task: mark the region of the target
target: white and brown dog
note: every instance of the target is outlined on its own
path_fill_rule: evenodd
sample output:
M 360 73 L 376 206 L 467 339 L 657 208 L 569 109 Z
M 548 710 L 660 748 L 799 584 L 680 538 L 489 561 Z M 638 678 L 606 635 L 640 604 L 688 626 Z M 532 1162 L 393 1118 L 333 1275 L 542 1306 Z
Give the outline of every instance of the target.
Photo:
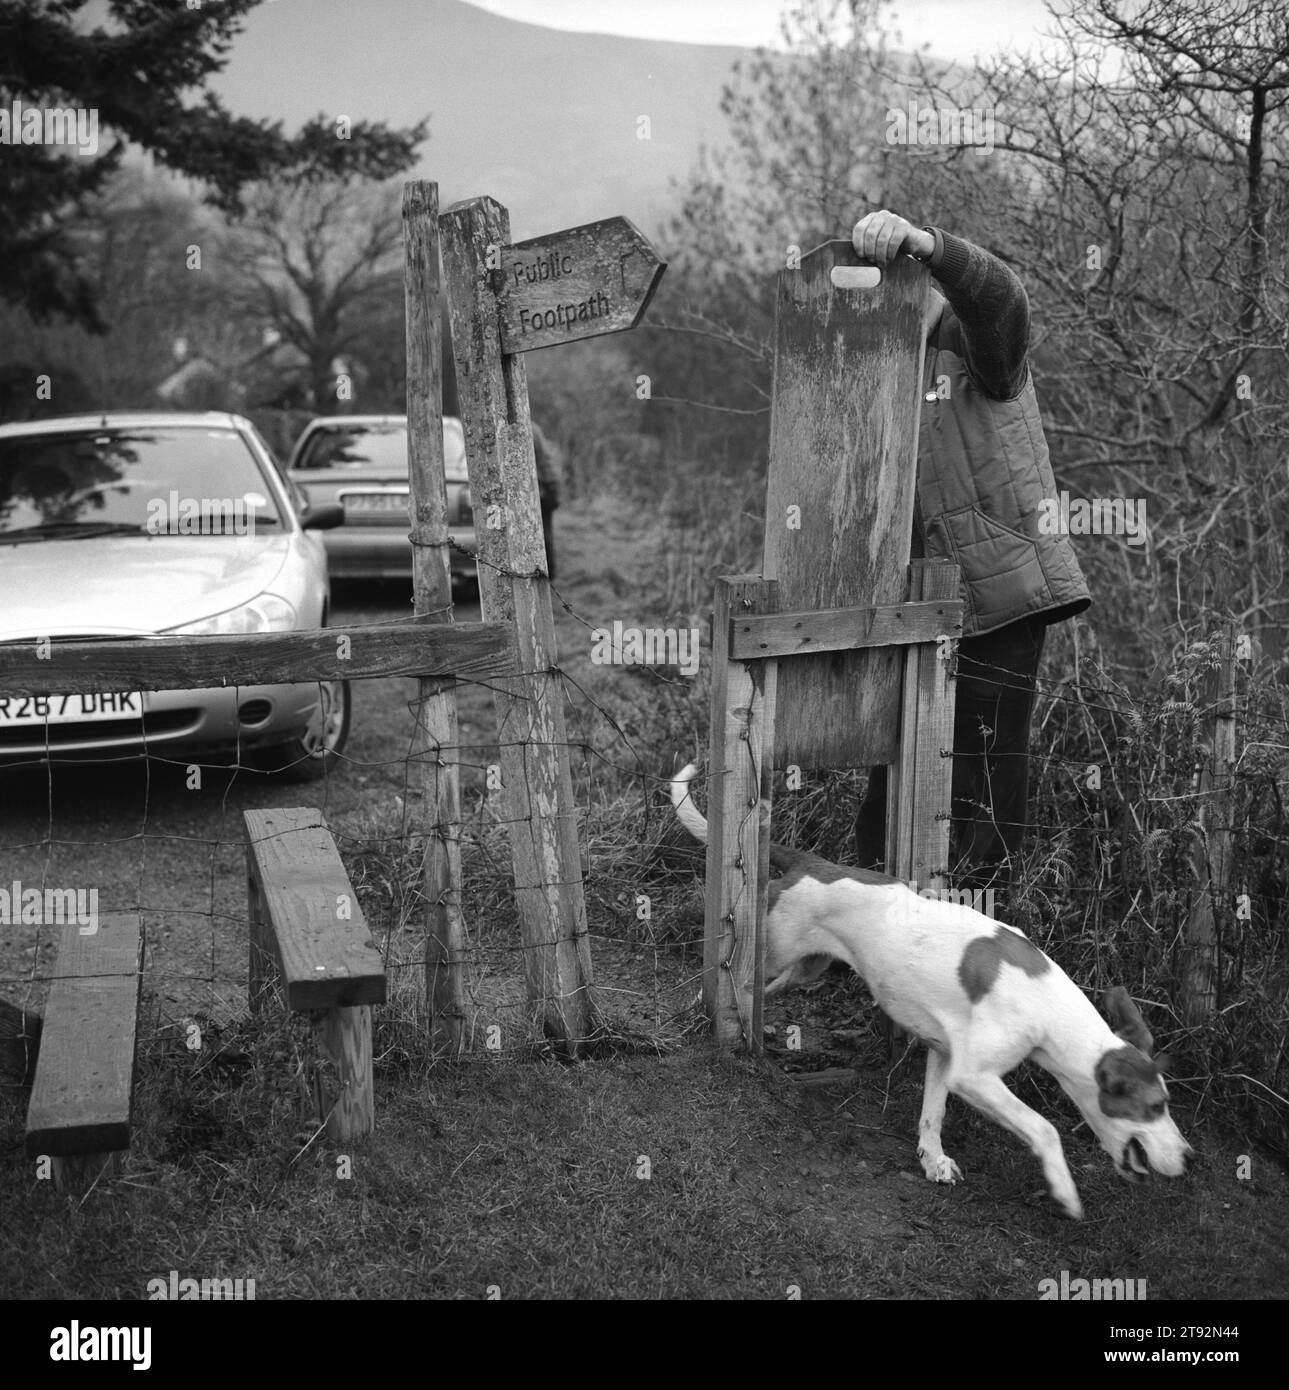
M 1168 1092 L 1159 1068 L 1151 1058 L 1153 1038 L 1125 989 L 1111 988 L 1104 1001 L 1114 1032 L 1063 970 L 1019 932 L 961 904 L 925 899 L 890 875 L 835 865 L 817 856 L 772 844 L 770 861 L 784 876 L 770 882 L 765 971 L 767 997 L 819 977 L 833 960 L 844 961 L 863 978 L 877 1003 L 895 1023 L 921 1038 L 928 1047 L 918 1153 L 928 1180 L 952 1183 L 962 1178 L 958 1166 L 940 1147 L 947 1093 L 952 1092 L 1025 1141 L 1040 1160 L 1053 1198 L 1070 1218 L 1082 1217 L 1082 1206 L 1055 1127 L 1011 1092 L 1001 1078 L 1028 1057 L 1052 1073 L 1076 1104 L 1124 1179 L 1141 1182 L 1153 1171 L 1172 1177 L 1186 1173 L 1194 1154 L 1168 1113 Z M 692 763 L 674 777 L 670 793 L 680 821 L 700 841 L 706 843 L 707 825 L 688 793 L 696 768 Z

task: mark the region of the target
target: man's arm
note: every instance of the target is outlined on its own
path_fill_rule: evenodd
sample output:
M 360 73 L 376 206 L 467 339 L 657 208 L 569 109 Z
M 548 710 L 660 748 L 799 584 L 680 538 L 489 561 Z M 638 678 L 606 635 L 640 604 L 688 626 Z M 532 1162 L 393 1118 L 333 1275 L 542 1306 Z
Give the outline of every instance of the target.
M 929 228 L 935 239 L 935 248 L 927 262 L 962 325 L 967 366 L 979 386 L 988 394 L 1001 400 L 1016 397 L 1026 382 L 1030 325 L 1028 298 L 1020 279 L 1001 260 L 974 244 L 937 228 Z
M 974 382 L 987 394 L 998 399 L 1010 399 L 1019 394 L 1027 378 L 1030 319 L 1027 295 L 1020 280 L 1001 260 L 974 244 L 935 227 L 919 228 L 895 214 L 884 210 L 869 214 L 856 224 L 851 238 L 858 254 L 873 262 L 890 261 L 903 252 L 926 262 L 962 326 L 965 358 Z

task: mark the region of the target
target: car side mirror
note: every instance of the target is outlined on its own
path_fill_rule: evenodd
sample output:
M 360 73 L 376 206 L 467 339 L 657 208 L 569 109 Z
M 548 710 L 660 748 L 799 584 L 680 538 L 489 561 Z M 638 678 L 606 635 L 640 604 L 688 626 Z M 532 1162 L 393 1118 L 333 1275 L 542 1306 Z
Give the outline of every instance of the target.
M 346 515 L 343 505 L 332 503 L 308 507 L 301 516 L 301 525 L 305 530 L 326 529 L 333 529 L 345 523 Z

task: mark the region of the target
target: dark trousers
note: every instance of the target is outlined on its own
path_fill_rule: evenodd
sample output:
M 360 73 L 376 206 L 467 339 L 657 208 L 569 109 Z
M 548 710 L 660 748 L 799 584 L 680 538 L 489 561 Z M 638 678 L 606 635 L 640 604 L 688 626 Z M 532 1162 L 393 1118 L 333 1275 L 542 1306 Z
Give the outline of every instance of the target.
M 1041 619 L 1033 616 L 979 637 L 963 638 L 958 650 L 953 758 L 949 877 L 954 888 L 1006 890 L 1012 880 L 1027 822 L 1028 784 L 1028 740 L 1037 672 L 1047 626 Z M 887 768 L 872 768 L 869 785 L 856 819 L 857 864 L 861 867 L 879 867 L 885 856 Z

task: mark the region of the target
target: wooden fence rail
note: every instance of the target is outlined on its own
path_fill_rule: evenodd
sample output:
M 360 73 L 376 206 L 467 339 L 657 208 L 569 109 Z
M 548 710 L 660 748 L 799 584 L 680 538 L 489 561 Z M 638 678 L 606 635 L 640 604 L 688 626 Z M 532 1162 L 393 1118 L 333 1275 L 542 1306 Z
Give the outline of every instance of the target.
M 386 676 L 455 675 L 478 679 L 504 676 L 515 671 L 514 639 L 506 623 L 455 624 L 382 624 L 263 634 L 97 640 L 32 640 L 0 644 L 0 697 L 217 688 L 269 684 L 361 679 Z

